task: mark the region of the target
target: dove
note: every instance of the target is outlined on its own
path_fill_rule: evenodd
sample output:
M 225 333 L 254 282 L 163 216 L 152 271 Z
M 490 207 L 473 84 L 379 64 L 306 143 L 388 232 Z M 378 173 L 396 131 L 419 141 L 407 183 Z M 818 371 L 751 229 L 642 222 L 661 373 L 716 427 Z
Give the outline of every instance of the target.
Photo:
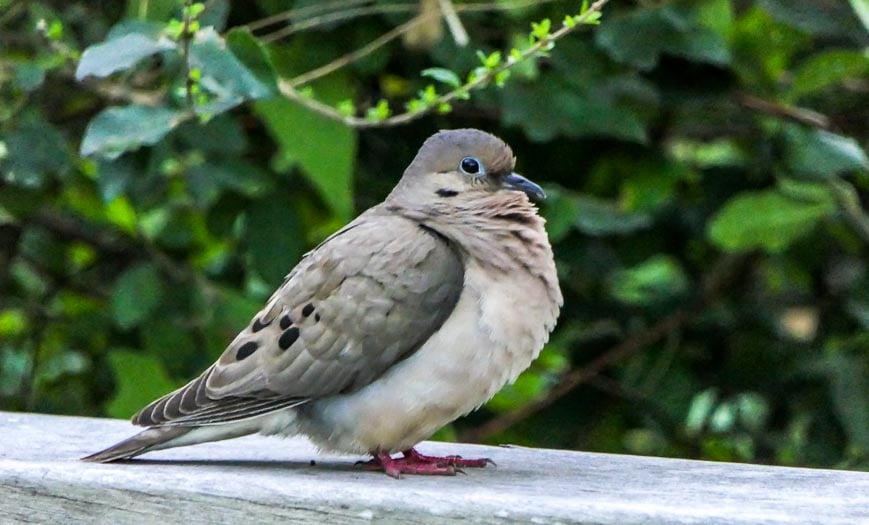
M 509 146 L 491 134 L 475 129 L 441 130 L 426 140 L 386 200 L 364 212 L 302 257 L 268 301 L 209 368 L 186 385 L 152 402 L 131 418 L 146 430 L 82 460 L 101 463 L 127 459 L 147 452 L 248 435 L 306 436 L 322 451 L 373 457 L 361 466 L 397 477 L 406 474 L 453 475 L 463 467 L 484 467 L 490 460 L 422 455 L 415 447 L 443 426 L 481 406 L 530 365 L 548 339 L 563 303 L 552 250 L 542 220 L 530 198 L 546 198 L 539 186 L 515 172 L 515 158 Z

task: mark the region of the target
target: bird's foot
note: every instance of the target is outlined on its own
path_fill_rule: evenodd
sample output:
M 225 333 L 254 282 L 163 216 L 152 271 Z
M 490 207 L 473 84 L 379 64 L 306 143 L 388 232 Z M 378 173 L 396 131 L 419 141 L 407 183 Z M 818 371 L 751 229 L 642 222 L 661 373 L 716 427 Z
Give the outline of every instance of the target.
M 381 471 L 394 478 L 399 479 L 402 474 L 433 475 L 455 476 L 460 471 L 455 466 L 446 464 L 440 464 L 433 462 L 426 462 L 409 459 L 406 455 L 401 458 L 392 458 L 388 453 L 373 453 L 373 459 L 366 461 L 361 461 L 356 463 L 357 467 L 367 470 Z
M 487 458 L 475 459 L 466 459 L 456 455 L 440 457 L 423 455 L 412 448 L 402 452 L 403 458 L 392 458 L 389 454 L 381 452 L 372 453 L 374 459 L 364 462 L 360 461 L 355 465 L 367 470 L 382 471 L 394 478 L 400 478 L 401 474 L 438 475 L 452 476 L 462 472 L 461 467 L 481 468 L 489 464 L 496 465 L 493 461 Z
M 440 456 L 430 456 L 421 454 L 413 448 L 403 451 L 404 458 L 408 460 L 423 463 L 432 463 L 444 466 L 453 466 L 459 468 L 463 467 L 476 468 L 484 468 L 489 464 L 496 466 L 495 462 L 489 458 L 467 459 L 458 455 Z

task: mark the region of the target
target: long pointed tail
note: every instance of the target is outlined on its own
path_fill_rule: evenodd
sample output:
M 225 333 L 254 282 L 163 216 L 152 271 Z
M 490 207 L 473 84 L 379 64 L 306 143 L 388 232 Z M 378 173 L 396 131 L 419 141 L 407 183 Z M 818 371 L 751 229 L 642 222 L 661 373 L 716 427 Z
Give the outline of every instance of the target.
M 254 421 L 248 420 L 225 424 L 195 427 L 167 426 L 149 428 L 131 437 L 94 454 L 81 458 L 82 461 L 104 463 L 131 458 L 152 451 L 234 438 L 258 432 L 263 429 Z
M 94 454 L 81 458 L 82 461 L 103 463 L 132 458 L 149 451 L 161 448 L 168 448 L 167 444 L 172 441 L 191 432 L 195 428 L 187 427 L 154 427 L 145 430 L 133 436 Z

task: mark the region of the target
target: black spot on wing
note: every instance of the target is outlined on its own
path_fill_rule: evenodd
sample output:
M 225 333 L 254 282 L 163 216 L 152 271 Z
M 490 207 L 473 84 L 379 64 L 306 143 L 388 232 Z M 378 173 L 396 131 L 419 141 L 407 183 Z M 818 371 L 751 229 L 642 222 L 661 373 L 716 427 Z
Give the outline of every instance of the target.
M 292 327 L 284 332 L 279 339 L 278 343 L 280 348 L 283 350 L 288 350 L 299 337 L 299 329 L 296 327 Z
M 284 315 L 280 320 L 279 325 L 282 330 L 285 330 L 289 328 L 293 324 L 292 321 L 291 317 L 288 315 Z
M 302 315 L 307 318 L 308 317 L 313 313 L 315 309 L 313 305 L 314 304 L 309 303 L 307 304 L 306 304 L 302 310 Z
M 252 332 L 255 333 L 259 332 L 261 330 L 271 324 L 271 320 L 267 323 L 262 323 L 258 317 L 257 319 L 255 319 L 252 325 Z
M 253 341 L 249 341 L 237 349 L 236 354 L 236 358 L 240 361 L 248 357 L 255 352 L 258 348 L 258 343 Z

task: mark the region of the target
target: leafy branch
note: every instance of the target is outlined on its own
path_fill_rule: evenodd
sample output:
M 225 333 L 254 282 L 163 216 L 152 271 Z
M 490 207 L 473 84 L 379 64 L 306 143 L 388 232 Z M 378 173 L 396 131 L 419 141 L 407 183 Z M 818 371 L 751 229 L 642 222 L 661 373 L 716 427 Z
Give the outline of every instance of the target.
M 204 3 L 193 0 L 183 0 L 179 15 L 163 27 L 126 33 L 89 47 L 83 53 L 75 74 L 77 81 L 88 77 L 105 78 L 120 71 L 131 71 L 144 59 L 160 54 L 175 55 L 181 60 L 164 62 L 162 69 L 172 77 L 183 75 L 182 82 L 171 94 L 172 100 L 161 102 L 158 95 L 141 97 L 130 91 L 128 99 L 134 104 L 108 107 L 90 121 L 81 145 L 81 153 L 113 159 L 130 150 L 155 143 L 181 124 L 194 118 L 205 121 L 246 101 L 271 98 L 278 93 L 333 120 L 353 128 L 392 126 L 407 123 L 431 112 L 447 113 L 452 110 L 452 101 L 469 99 L 471 92 L 493 84 L 502 87 L 515 65 L 547 55 L 557 41 L 580 27 L 599 24 L 602 8 L 609 0 L 584 1 L 579 14 L 567 16 L 557 31 L 549 19 L 532 24 L 528 47 L 522 50 L 514 49 L 504 57 L 499 51 L 489 54 L 478 52 L 481 64 L 461 80 L 458 74 L 443 68 L 428 69 L 422 74 L 450 87 L 450 91 L 441 95 L 433 84 L 429 84 L 407 103 L 405 113 L 393 115 L 388 100 L 377 101 L 361 116 L 351 100 L 344 100 L 333 107 L 315 99 L 310 87 L 298 88 L 303 84 L 328 74 L 370 53 L 431 17 L 447 15 L 440 11 L 417 16 L 372 42 L 328 64 L 293 79 L 282 79 L 275 75 L 265 46 L 246 29 L 234 29 L 221 36 L 213 27 L 201 27 L 200 21 L 207 8 Z M 477 10 L 494 9 L 500 4 L 455 5 L 456 12 L 472 7 Z M 111 91 L 111 99 L 124 100 L 125 89 Z M 181 64 L 183 71 L 178 75 L 169 64 Z
M 493 82 L 498 86 L 503 85 L 512 68 L 525 61 L 547 55 L 557 41 L 585 25 L 598 25 L 602 8 L 610 0 L 598 0 L 590 5 L 585 1 L 579 15 L 567 15 L 558 31 L 551 32 L 551 20 L 545 19 L 539 23 L 532 23 L 531 45 L 523 50 L 513 49 L 505 60 L 498 51 L 488 55 L 478 53 L 483 64 L 469 74 L 466 82 L 462 84 L 454 73 L 438 69 L 432 75 L 454 87 L 451 91 L 438 95 L 432 85 L 422 91 L 419 97 L 407 103 L 407 111 L 396 115 L 391 115 L 386 101 L 381 101 L 364 117 L 354 116 L 355 108 L 346 104 L 336 108 L 317 100 L 296 88 L 298 80 L 279 79 L 278 88 L 284 96 L 326 117 L 355 128 L 390 127 L 410 122 L 432 112 L 446 112 L 450 110 L 452 101 L 468 99 L 470 92 L 486 87 Z

